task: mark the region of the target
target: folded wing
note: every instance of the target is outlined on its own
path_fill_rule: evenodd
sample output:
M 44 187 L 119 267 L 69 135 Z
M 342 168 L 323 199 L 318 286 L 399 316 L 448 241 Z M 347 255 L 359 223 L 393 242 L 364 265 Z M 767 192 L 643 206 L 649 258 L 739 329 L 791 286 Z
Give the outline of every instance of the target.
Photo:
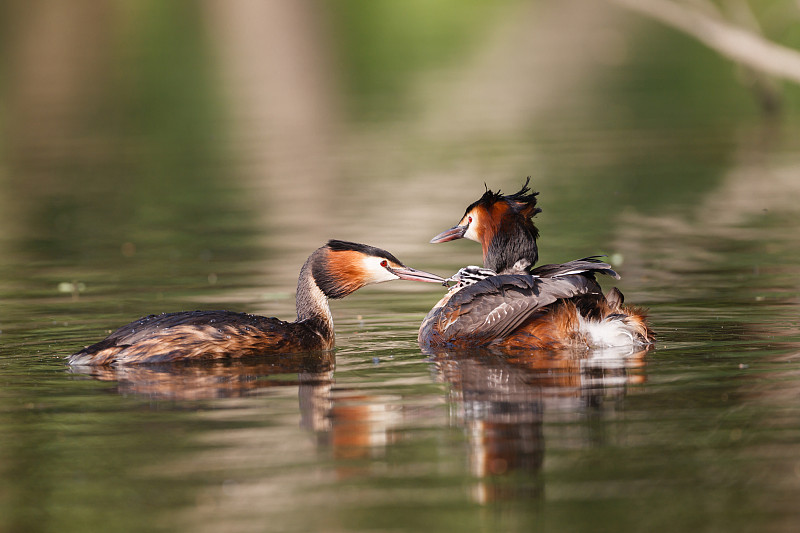
M 560 299 L 567 299 L 586 294 L 602 294 L 601 289 L 595 278 L 596 272 L 618 277 L 609 265 L 593 257 L 556 265 L 544 265 L 533 270 L 530 275 L 500 275 L 488 277 L 453 294 L 445 304 L 433 309 L 423 323 L 419 339 L 427 344 L 442 345 L 454 342 L 466 342 L 472 345 L 484 345 L 508 335 L 520 326 L 538 310 Z

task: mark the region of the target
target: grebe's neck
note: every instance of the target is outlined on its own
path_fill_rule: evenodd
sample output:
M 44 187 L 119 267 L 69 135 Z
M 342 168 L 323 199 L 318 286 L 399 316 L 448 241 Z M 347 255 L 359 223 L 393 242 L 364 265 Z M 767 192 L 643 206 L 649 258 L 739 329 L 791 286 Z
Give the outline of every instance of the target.
M 538 230 L 528 219 L 527 223 L 516 221 L 503 221 L 495 234 L 491 236 L 488 246 L 484 246 L 484 266 L 496 272 L 502 272 L 513 268 L 518 261 L 527 260 L 532 267 L 538 260 L 538 249 L 536 240 L 538 236 Z
M 319 287 L 315 281 L 313 274 L 313 267 L 315 262 L 324 260 L 323 256 L 324 252 L 322 248 L 315 251 L 307 260 L 301 269 L 298 281 L 296 297 L 297 322 L 306 322 L 326 338 L 333 338 L 334 334 L 332 314 L 328 303 L 328 298 Z

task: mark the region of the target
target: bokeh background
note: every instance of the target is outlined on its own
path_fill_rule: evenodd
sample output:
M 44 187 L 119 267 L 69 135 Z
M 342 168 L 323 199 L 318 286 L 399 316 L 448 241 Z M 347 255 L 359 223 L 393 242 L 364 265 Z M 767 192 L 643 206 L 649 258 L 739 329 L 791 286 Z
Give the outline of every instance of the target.
M 740 194 L 743 205 L 757 193 L 769 204 L 751 208 L 792 207 L 796 186 L 767 173 L 748 175 L 751 192 L 725 190 L 732 174 L 746 174 L 757 158 L 792 142 L 798 91 L 795 85 L 736 64 L 692 38 L 618 2 L 435 1 L 375 2 L 347 0 L 338 2 L 7 2 L 2 9 L 2 157 L 0 199 L 3 255 L 30 253 L 32 259 L 92 261 L 102 254 L 111 268 L 145 254 L 150 267 L 212 251 L 249 233 L 258 237 L 255 253 L 278 246 L 285 254 L 287 284 L 310 247 L 333 236 L 375 243 L 413 258 L 442 254 L 422 245 L 443 226 L 451 225 L 486 184 L 512 193 L 529 174 L 542 194 L 544 254 L 570 239 L 577 255 L 617 237 L 626 216 L 671 214 L 684 221 L 707 210 L 700 206 L 713 197 Z M 720 2 L 716 14 L 790 47 L 800 39 L 794 2 Z M 714 3 L 674 3 L 694 12 L 714 15 Z M 725 211 L 739 212 L 749 207 L 729 204 Z
M 0 11 L 0 531 L 164 530 L 409 531 L 549 529 L 554 531 L 661 530 L 664 523 L 686 531 L 795 531 L 800 493 L 800 402 L 798 397 L 800 170 L 800 5 L 791 0 L 271 0 L 9 0 Z M 332 361 L 196 375 L 109 372 L 77 377 L 65 368 L 63 357 L 141 315 L 195 308 L 222 308 L 293 318 L 296 274 L 310 252 L 332 237 L 388 248 L 409 265 L 443 274 L 480 262 L 479 246 L 466 241 L 430 246 L 428 239 L 459 221 L 465 207 L 489 188 L 515 193 L 528 175 L 540 196 L 540 258 L 549 263 L 604 253 L 620 272 L 627 301 L 648 306 L 660 341 L 645 358 L 615 366 L 579 362 L 533 369 L 510 362 L 432 363 L 416 348 L 416 327 L 442 291 L 398 282 L 367 289 L 334 306 L 338 347 L 335 380 Z M 510 379 L 521 389 L 494 389 Z

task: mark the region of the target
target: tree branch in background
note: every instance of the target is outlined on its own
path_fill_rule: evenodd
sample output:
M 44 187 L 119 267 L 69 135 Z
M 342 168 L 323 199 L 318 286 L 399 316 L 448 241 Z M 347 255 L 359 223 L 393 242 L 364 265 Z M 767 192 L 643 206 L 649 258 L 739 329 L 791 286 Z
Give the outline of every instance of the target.
M 800 84 L 800 52 L 773 42 L 760 35 L 708 14 L 697 9 L 668 0 L 610 0 L 618 5 L 649 17 L 690 35 L 718 53 L 755 71 L 773 76 Z M 776 112 L 778 105 L 778 95 L 773 91 L 769 91 L 763 81 L 756 79 L 753 88 L 766 112 Z

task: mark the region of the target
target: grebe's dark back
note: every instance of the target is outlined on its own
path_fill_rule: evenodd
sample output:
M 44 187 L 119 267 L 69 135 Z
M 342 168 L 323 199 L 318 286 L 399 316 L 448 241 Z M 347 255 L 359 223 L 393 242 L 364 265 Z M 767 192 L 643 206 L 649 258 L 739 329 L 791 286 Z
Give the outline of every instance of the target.
M 225 311 L 191 311 L 147 316 L 120 328 L 101 341 L 70 356 L 67 361 L 73 365 L 96 365 L 152 363 L 244 357 L 273 353 L 330 350 L 334 344 L 334 330 L 328 299 L 343 298 L 365 285 L 399 279 L 440 283 L 444 281 L 442 277 L 407 267 L 389 252 L 375 247 L 344 241 L 332 240 L 311 254 L 301 269 L 298 281 L 296 298 L 297 320 L 289 323 L 275 318 Z
M 485 268 L 467 267 L 453 277 L 458 282 L 427 315 L 420 328 L 418 339 L 421 347 L 470 347 L 487 346 L 509 348 L 559 348 L 645 345 L 653 341 L 654 335 L 647 324 L 645 310 L 623 305 L 623 294 L 615 287 L 605 297 L 594 275 L 604 274 L 619 278 L 609 265 L 592 257 L 560 264 L 534 266 L 538 258 L 537 240 L 539 233 L 531 218 L 541 211 L 536 205 L 536 194 L 528 188 L 529 178 L 518 193 L 506 196 L 487 190 L 480 199 L 468 206 L 459 224 L 433 238 L 432 244 L 463 238 L 474 240 L 482 245 Z

